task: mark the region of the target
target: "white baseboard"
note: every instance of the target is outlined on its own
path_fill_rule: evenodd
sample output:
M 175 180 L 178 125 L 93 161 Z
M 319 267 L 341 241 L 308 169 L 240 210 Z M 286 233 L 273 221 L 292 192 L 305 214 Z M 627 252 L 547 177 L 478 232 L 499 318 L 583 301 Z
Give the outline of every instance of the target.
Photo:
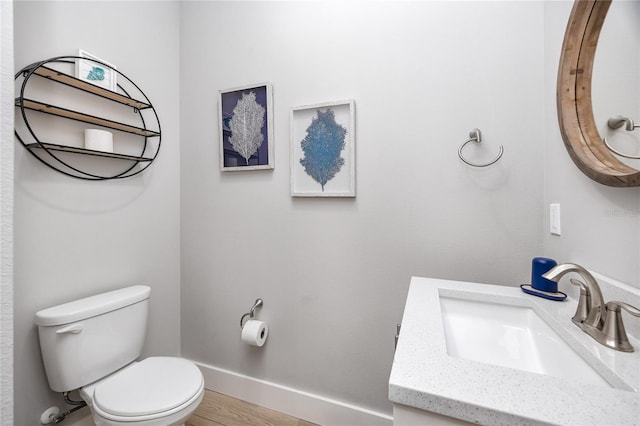
M 394 421 L 392 416 L 353 405 L 295 389 L 204 364 L 197 363 L 204 375 L 206 388 L 245 401 L 324 426 L 391 426 Z

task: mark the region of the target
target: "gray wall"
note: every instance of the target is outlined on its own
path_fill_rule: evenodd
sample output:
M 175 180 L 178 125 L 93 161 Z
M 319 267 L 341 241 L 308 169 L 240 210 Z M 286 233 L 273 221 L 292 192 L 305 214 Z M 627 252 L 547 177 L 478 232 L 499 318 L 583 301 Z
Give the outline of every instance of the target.
M 535 2 L 411 2 L 403 3 L 381 2 L 182 2 L 181 16 L 182 240 L 182 355 L 215 366 L 388 413 L 387 389 L 396 323 L 400 321 L 410 277 L 416 275 L 513 285 L 528 282 L 531 257 L 542 254 L 543 77 L 543 4 Z M 289 115 L 290 107 L 353 98 L 356 106 L 357 195 L 356 199 L 303 199 L 289 197 Z M 216 96 L 219 90 L 268 81 L 274 86 L 275 169 L 271 171 L 219 172 Z M 258 317 L 271 323 L 270 338 L 260 351 L 240 343 L 238 321 L 258 296 L 265 300 Z M 503 143 L 505 157 L 493 167 L 474 170 L 457 158 L 457 150 L 473 127 L 481 128 L 486 138 L 481 151 L 468 150 L 470 156 L 492 157 Z
M 139 84 L 157 107 L 163 127 L 163 148 L 155 164 L 141 176 L 121 182 L 88 183 L 70 179 L 42 166 L 17 144 L 15 167 L 15 425 L 36 424 L 41 411 L 61 400 L 49 392 L 41 365 L 32 315 L 43 307 L 131 283 L 151 284 L 153 297 L 147 353 L 183 355 L 202 362 L 388 413 L 386 393 L 396 323 L 400 320 L 411 274 L 514 285 L 528 281 L 530 257 L 544 253 L 563 261 L 574 261 L 637 286 L 639 273 L 640 201 L 638 189 L 610 189 L 589 181 L 572 165 L 559 136 L 555 106 L 556 69 L 570 2 L 466 3 L 395 3 L 67 2 L 18 2 L 15 6 L 15 67 L 83 48 L 113 63 Z M 354 200 L 292 199 L 289 195 L 289 108 L 301 105 L 347 98 L 356 101 L 357 196 Z M 274 84 L 276 167 L 273 171 L 221 173 L 218 169 L 217 90 L 266 81 Z M 271 324 L 271 336 L 261 351 L 240 345 L 238 319 L 258 296 L 266 301 L 259 315 Z M 475 170 L 461 164 L 455 153 L 472 127 L 479 127 L 486 137 L 479 155 L 491 156 L 502 143 L 505 157 L 492 168 Z M 562 203 L 563 236 L 549 237 L 547 204 Z
M 59 55 L 73 55 L 81 48 L 113 63 L 140 86 L 156 107 L 162 126 L 162 148 L 156 162 L 142 175 L 122 181 L 86 182 L 67 177 L 43 166 L 15 141 L 15 425 L 38 425 L 40 413 L 50 405 L 65 406 L 58 395 L 49 392 L 41 362 L 36 330 L 33 325 L 34 313 L 43 308 L 73 299 L 131 284 L 142 283 L 152 286 L 149 332 L 145 352 L 156 354 L 180 354 L 180 311 L 179 182 L 180 178 L 179 161 L 179 4 L 175 2 L 15 2 L 15 67 L 19 68 L 36 61 Z
M 545 76 L 546 134 L 545 139 L 543 229 L 545 254 L 563 262 L 574 262 L 640 289 L 640 188 L 613 188 L 604 186 L 592 181 L 582 174 L 573 163 L 564 147 L 559 130 L 555 100 L 557 70 L 565 28 L 573 2 L 564 1 L 560 2 L 545 2 Z M 594 111 L 600 133 L 616 142 L 635 138 L 635 143 L 617 147 L 631 153 L 637 148 L 638 132 L 622 136 L 620 131 L 612 132 L 607 130 L 606 123 L 608 116 L 624 114 L 637 121 L 640 117 L 640 101 L 638 97 L 639 56 L 628 52 L 640 52 L 640 28 L 637 24 L 640 11 L 639 2 L 614 2 L 603 29 L 594 67 Z M 561 203 L 562 236 L 554 236 L 549 234 L 548 203 Z M 613 20 L 623 18 L 633 22 L 636 31 L 620 40 L 615 39 L 612 27 L 618 30 L 624 27 L 623 22 Z M 624 6 L 623 14 L 615 9 Z M 602 51 L 607 52 L 610 56 L 602 56 Z M 627 63 L 621 64 L 623 58 Z

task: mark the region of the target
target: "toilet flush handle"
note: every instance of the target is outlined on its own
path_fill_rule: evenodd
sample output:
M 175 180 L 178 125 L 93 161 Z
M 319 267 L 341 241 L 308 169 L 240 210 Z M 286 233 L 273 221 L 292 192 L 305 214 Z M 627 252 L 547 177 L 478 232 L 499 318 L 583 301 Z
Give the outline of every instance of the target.
M 56 334 L 76 334 L 80 333 L 83 329 L 83 327 L 81 323 L 78 323 L 56 330 Z

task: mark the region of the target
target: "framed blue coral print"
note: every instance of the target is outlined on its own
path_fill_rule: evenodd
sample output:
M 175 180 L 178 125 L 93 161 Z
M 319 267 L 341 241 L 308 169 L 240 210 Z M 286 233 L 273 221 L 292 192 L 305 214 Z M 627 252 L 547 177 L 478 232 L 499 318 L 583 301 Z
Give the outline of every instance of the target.
M 346 100 L 292 108 L 290 120 L 291 130 L 291 195 L 295 197 L 355 197 L 355 133 L 354 100 Z
M 219 91 L 219 130 L 220 152 L 220 167 L 222 171 L 274 169 L 272 102 L 272 89 L 269 83 L 251 85 Z

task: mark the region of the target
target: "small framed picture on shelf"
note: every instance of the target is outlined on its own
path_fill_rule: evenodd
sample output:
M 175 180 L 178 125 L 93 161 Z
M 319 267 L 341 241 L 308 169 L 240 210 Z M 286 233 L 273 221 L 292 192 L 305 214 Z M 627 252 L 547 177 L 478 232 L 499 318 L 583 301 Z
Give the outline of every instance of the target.
M 79 49 L 76 61 L 76 78 L 106 89 L 113 91 L 117 91 L 117 74 L 115 65 L 109 63 L 83 50 Z
M 291 132 L 291 195 L 295 197 L 355 197 L 355 133 L 354 100 L 346 100 L 292 108 L 290 120 Z
M 268 83 L 252 85 L 219 91 L 219 130 L 220 170 L 225 171 L 257 170 L 274 168 L 272 97 L 272 86 Z

